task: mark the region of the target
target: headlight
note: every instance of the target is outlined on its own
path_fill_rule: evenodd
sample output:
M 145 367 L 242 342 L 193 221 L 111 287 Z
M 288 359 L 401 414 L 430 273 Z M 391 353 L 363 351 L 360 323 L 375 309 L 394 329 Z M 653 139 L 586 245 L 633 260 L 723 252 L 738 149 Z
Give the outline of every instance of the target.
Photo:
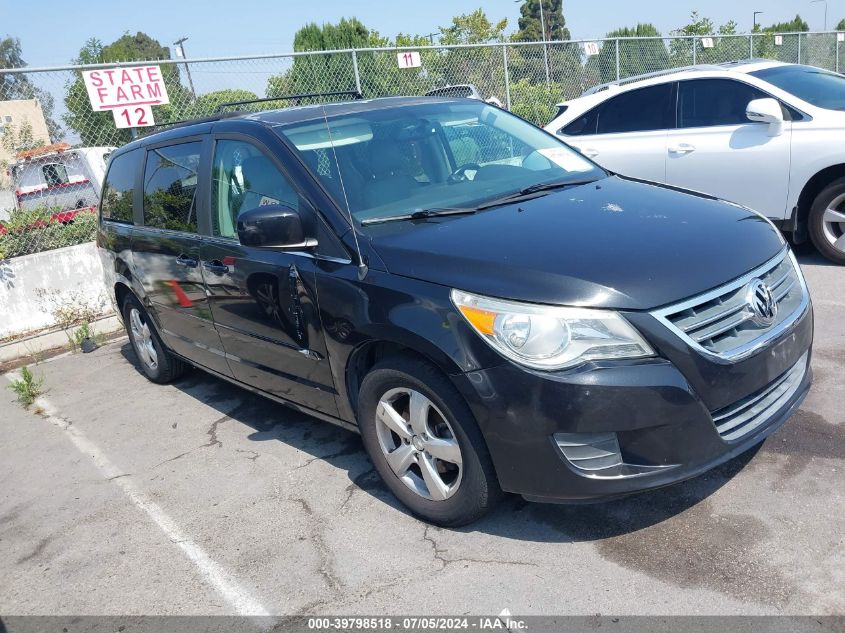
M 590 360 L 643 358 L 654 355 L 654 351 L 622 316 L 612 310 L 534 305 L 485 297 L 458 290 L 452 290 L 451 297 L 454 304 L 468 322 L 494 349 L 515 362 L 535 369 L 550 370 L 569 368 Z

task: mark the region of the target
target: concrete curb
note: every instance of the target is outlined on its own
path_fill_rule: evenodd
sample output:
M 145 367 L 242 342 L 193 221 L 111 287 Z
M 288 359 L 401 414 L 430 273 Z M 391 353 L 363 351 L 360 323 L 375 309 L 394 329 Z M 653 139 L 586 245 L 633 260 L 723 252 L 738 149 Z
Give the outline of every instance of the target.
M 63 329 L 53 329 L 49 331 L 36 334 L 0 345 L 0 364 L 49 351 L 68 347 L 69 343 L 67 335 Z M 97 334 L 108 335 L 123 329 L 123 324 L 117 316 L 113 314 L 101 318 L 91 323 L 91 327 Z

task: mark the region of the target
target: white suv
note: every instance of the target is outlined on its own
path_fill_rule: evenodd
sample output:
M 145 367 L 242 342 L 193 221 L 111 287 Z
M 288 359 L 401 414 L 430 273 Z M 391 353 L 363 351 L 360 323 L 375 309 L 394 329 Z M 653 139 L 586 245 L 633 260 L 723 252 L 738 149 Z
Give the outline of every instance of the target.
M 545 128 L 605 167 L 619 174 L 699 191 L 750 207 L 767 217 L 799 243 L 809 236 L 820 252 L 837 263 L 845 264 L 845 76 L 813 67 L 767 61 L 750 61 L 711 66 L 697 66 L 640 76 L 592 88 L 578 98 L 558 105 L 559 115 Z

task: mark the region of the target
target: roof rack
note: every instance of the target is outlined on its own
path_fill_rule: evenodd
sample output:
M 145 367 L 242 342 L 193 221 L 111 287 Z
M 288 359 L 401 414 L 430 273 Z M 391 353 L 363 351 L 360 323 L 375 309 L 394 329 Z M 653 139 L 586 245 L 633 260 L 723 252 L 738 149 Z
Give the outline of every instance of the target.
M 682 72 L 692 71 L 725 70 L 724 66 L 712 64 L 701 64 L 696 65 L 666 69 L 629 77 L 616 81 L 609 82 L 592 87 L 585 91 L 582 96 L 591 95 L 609 89 L 613 87 L 622 86 L 644 80 Z
M 283 100 L 299 100 L 318 97 L 347 96 L 351 96 L 357 100 L 363 99 L 362 93 L 357 90 L 350 90 L 346 91 L 318 92 L 308 93 L 304 93 L 252 99 L 228 102 L 218 105 L 217 114 L 223 114 L 225 108 L 229 107 Z
M 239 116 L 249 112 L 244 110 L 224 111 L 228 107 L 282 100 L 301 100 L 306 98 L 340 96 L 353 96 L 356 100 L 363 99 L 362 93 L 356 90 L 343 91 L 304 93 L 227 102 L 220 104 L 215 113 L 204 117 L 169 122 L 159 123 L 146 129 L 154 133 L 164 128 L 169 129 L 190 125 L 213 122 L 232 117 Z

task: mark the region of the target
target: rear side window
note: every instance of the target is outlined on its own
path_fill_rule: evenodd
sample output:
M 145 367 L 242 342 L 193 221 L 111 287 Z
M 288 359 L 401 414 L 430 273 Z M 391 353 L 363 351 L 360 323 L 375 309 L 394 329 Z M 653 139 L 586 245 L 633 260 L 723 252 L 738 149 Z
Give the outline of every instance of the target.
M 133 200 L 135 180 L 143 154 L 142 150 L 135 150 L 115 157 L 110 163 L 104 185 L 101 203 L 101 218 L 112 221 L 133 224 Z
M 721 79 L 703 79 L 680 82 L 679 86 L 678 109 L 678 127 L 687 128 L 749 124 L 745 109 L 751 100 L 768 97 L 765 93 L 743 82 Z
M 593 135 L 597 132 L 598 114 L 599 108 L 595 108 L 575 119 L 562 129 L 561 133 L 570 136 Z
M 598 134 L 641 132 L 667 129 L 674 126 L 672 119 L 674 110 L 672 99 L 673 91 L 673 83 L 659 85 L 630 91 L 611 98 L 600 107 L 598 114 Z
M 149 227 L 194 233 L 198 233 L 196 201 L 198 168 L 200 160 L 201 142 L 193 142 L 157 148 L 148 151 L 144 179 L 144 224 Z
M 57 163 L 51 163 L 43 166 L 42 171 L 45 181 L 48 187 L 52 187 L 68 183 L 69 181 L 66 167 L 64 165 Z

